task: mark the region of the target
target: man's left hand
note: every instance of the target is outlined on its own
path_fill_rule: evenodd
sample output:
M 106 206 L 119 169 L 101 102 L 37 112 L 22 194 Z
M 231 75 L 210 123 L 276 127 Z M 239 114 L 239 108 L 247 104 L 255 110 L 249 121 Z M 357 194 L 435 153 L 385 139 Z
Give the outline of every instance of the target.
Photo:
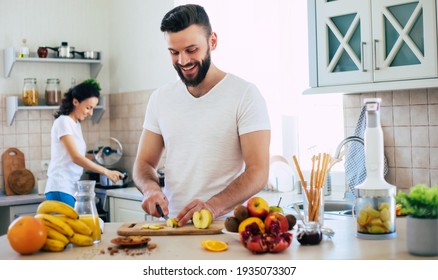
M 212 215 L 214 220 L 216 217 L 215 211 L 212 206 L 205 202 L 199 199 L 195 199 L 180 211 L 176 218 L 178 222 L 178 226 L 184 226 L 188 221 L 192 219 L 194 212 L 199 211 L 203 209 L 205 209 L 209 210 Z

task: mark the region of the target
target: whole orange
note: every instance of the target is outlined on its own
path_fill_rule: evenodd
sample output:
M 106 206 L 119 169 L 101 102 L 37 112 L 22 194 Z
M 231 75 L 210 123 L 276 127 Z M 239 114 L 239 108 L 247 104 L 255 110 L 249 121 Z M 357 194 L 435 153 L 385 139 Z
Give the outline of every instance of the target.
M 44 224 L 39 220 L 32 216 L 20 216 L 13 221 L 10 225 L 8 229 L 7 236 L 10 244 L 13 249 L 17 252 L 24 255 L 32 254 L 40 250 L 45 243 L 47 238 L 47 231 Z

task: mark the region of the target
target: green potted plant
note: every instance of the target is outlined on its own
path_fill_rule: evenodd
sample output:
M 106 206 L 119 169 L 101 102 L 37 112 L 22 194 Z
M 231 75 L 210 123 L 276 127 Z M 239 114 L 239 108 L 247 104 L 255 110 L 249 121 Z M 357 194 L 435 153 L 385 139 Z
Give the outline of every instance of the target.
M 415 255 L 430 256 L 434 256 L 438 255 L 438 186 L 429 187 L 423 184 L 418 184 L 410 189 L 409 194 L 402 191 L 398 192 L 395 198 L 397 203 L 402 206 L 402 212 L 407 215 L 407 246 L 410 253 Z

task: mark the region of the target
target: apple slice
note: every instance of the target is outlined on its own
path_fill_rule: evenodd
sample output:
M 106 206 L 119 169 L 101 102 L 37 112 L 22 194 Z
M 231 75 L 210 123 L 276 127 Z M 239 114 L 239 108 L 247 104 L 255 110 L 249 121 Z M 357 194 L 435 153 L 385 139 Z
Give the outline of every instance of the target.
M 175 228 L 178 227 L 178 223 L 175 218 L 169 218 L 166 222 L 167 227 Z
M 207 229 L 210 225 L 211 224 L 213 219 L 212 215 L 209 210 L 205 209 L 200 210 L 202 211 L 198 211 L 194 212 L 192 219 L 195 228 L 202 229 Z

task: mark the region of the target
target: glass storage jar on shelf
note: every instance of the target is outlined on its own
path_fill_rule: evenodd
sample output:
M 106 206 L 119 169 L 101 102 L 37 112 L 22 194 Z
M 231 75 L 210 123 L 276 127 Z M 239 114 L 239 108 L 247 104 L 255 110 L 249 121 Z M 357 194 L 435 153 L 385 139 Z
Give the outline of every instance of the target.
M 61 95 L 60 80 L 56 78 L 50 78 L 46 80 L 45 95 L 45 99 L 46 105 L 60 105 L 61 99 Z
M 22 100 L 24 105 L 29 106 L 34 106 L 39 104 L 39 95 L 37 85 L 37 79 L 35 78 L 25 78 L 22 93 Z

